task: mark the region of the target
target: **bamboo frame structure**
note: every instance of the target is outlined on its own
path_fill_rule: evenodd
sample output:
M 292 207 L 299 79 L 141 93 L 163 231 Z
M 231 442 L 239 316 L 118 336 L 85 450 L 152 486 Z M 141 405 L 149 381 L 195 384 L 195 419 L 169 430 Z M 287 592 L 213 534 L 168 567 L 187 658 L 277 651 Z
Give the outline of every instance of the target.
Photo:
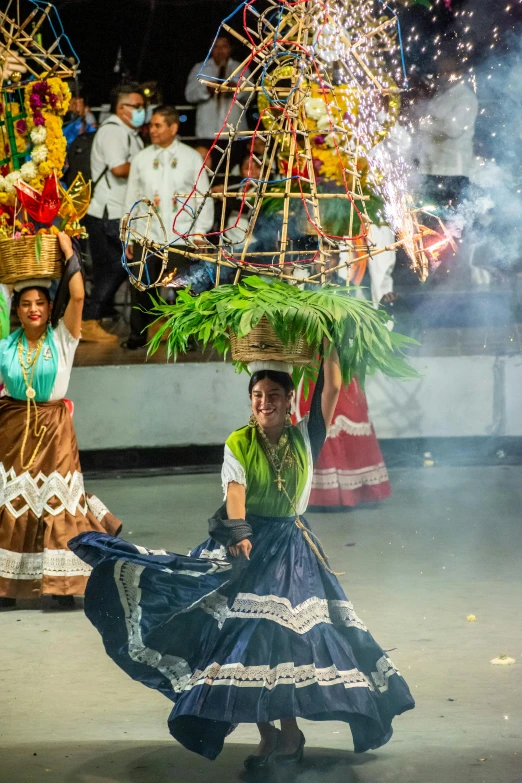
M 243 33 L 227 22 L 221 27 L 247 48 L 248 54 L 222 83 L 205 72 L 205 64 L 198 80 L 219 95 L 231 96 L 237 112 L 233 123 L 227 117 L 202 167 L 210 184 L 201 186 L 201 175 L 191 193 L 175 194 L 194 213 L 189 230 L 179 233 L 173 220 L 174 245 L 162 244 L 138 228 L 152 208 L 147 198 L 124 218 L 121 239 L 143 245 L 142 265 L 152 253 L 161 256 L 165 265 L 160 276 L 150 287 L 162 285 L 173 276 L 169 266 L 169 248 L 189 259 L 209 261 L 217 265 L 216 284 L 220 281 L 222 268 L 236 268 L 236 283 L 243 273 L 261 272 L 298 284 L 324 284 L 338 270 L 393 248 L 404 248 L 421 279 L 427 278 L 429 264 L 429 238 L 435 236 L 437 243 L 451 244 L 451 238 L 434 216 L 428 216 L 429 227 L 419 224 L 420 213 L 408 206 L 405 193 L 395 194 L 397 216 L 394 227 L 398 242 L 381 249 L 373 246 L 368 234 L 372 222 L 367 207 L 372 198 L 365 189 L 364 166 L 371 166 L 371 149 L 384 139 L 394 121 L 378 126 L 378 106 L 395 106 L 401 88 L 396 83 L 396 15 L 373 17 L 371 0 L 308 0 L 298 3 L 265 0 L 261 12 L 254 1 L 245 6 Z M 317 143 L 326 136 L 338 162 L 340 185 L 326 190 L 317 169 Z M 268 200 L 279 199 L 277 239 L 270 249 L 256 247 L 257 237 L 266 215 L 265 208 Z M 249 150 L 248 174 L 235 189 L 231 161 L 232 144 L 247 139 Z M 197 230 L 198 219 L 207 200 L 222 207 L 216 231 L 202 235 Z M 326 209 L 341 209 L 345 217 L 341 236 L 330 229 Z M 295 223 L 304 220 L 308 227 L 298 243 L 308 236 L 313 249 L 294 248 Z M 256 107 L 260 116 L 255 130 L 242 130 L 245 114 Z M 325 107 L 322 126 L 312 118 L 314 101 Z M 132 284 L 144 287 L 143 267 L 137 273 L 129 269 Z M 238 216 L 229 226 L 227 216 L 235 199 Z M 280 180 L 276 186 L 272 173 L 278 163 Z M 341 82 L 332 65 L 332 56 L 342 72 Z M 334 263 L 342 253 L 350 260 Z
M 73 51 L 66 53 L 61 50 L 61 36 L 56 37 L 53 33 L 50 37 L 50 45 L 46 47 L 43 40 L 50 17 L 55 10 L 50 2 L 42 9 L 35 7 L 24 19 L 22 12 L 25 0 L 8 0 L 6 9 L 0 9 L 0 88 L 15 89 L 21 81 L 42 78 L 43 73 L 47 77 L 55 76 L 66 79 L 75 77 L 79 63 Z M 10 85 L 4 77 L 1 67 L 1 62 L 9 55 L 19 60 L 28 77 L 12 79 Z

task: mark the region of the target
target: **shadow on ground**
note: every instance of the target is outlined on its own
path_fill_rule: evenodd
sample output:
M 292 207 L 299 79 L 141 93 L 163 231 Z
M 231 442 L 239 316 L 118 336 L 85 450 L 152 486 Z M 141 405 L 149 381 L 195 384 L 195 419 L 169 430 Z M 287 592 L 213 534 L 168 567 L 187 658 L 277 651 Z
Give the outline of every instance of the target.
M 443 781 L 466 783 L 520 783 L 520 766 L 518 754 L 499 752 L 480 758 L 476 747 L 420 747 L 412 754 L 390 753 L 382 749 L 377 752 L 358 755 L 343 750 L 319 748 L 307 748 L 304 763 L 299 768 L 279 769 L 252 774 L 243 771 L 243 760 L 253 750 L 250 745 L 227 743 L 219 758 L 213 763 L 186 751 L 175 742 L 110 742 L 34 743 L 1 748 L 0 783 L 117 783 L 439 783 Z
M 190 753 L 175 743 L 96 742 L 92 744 L 84 743 L 64 743 L 15 746 L 2 751 L 1 783 L 40 783 L 43 779 L 57 783 L 205 783 L 221 781 L 228 783 L 236 781 L 243 783 L 301 783 L 355 783 L 360 779 L 354 771 L 358 766 L 370 764 L 376 757 L 372 754 L 357 756 L 351 752 L 314 748 L 310 748 L 302 765 L 297 768 L 267 770 L 254 774 L 243 771 L 243 760 L 254 748 L 247 745 L 228 743 L 219 758 L 213 763 Z

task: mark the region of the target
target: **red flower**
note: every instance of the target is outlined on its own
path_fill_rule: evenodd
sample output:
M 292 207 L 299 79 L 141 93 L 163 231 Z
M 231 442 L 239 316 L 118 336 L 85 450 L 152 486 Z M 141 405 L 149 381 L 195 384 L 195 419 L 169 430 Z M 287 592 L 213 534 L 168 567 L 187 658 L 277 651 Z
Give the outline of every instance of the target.
M 44 94 L 48 92 L 49 92 L 49 86 L 47 82 L 45 81 L 41 81 L 43 82 L 35 82 L 32 88 L 32 94 L 37 93 Z
M 46 225 L 50 225 L 57 215 L 60 208 L 61 201 L 57 186 L 57 182 L 55 176 L 50 176 L 46 178 L 43 189 L 41 193 L 37 191 L 26 183 L 20 180 L 15 185 L 19 201 L 33 219 Z
M 44 106 L 44 102 L 40 96 L 33 93 L 32 95 L 31 93 L 29 100 L 30 106 L 33 110 L 42 108 Z
M 21 134 L 25 134 L 27 130 L 27 125 L 25 121 L 26 120 L 20 119 L 16 121 L 15 126 L 17 133 Z

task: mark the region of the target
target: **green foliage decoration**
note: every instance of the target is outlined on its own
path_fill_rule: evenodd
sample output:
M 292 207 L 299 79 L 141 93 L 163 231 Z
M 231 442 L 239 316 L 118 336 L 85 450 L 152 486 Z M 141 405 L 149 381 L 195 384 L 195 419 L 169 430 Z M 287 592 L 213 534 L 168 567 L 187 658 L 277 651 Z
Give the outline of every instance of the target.
M 149 343 L 149 353 L 156 352 L 165 336 L 168 357 L 176 360 L 179 355 L 187 351 L 189 340 L 194 339 L 205 348 L 210 345 L 225 357 L 230 349 L 229 332 L 245 337 L 265 316 L 284 345 L 292 344 L 303 335 L 308 344 L 318 348 L 323 345 L 324 338 L 338 349 L 344 382 L 348 384 L 356 375 L 363 386 L 366 376 L 379 371 L 387 376 L 402 379 L 419 378 L 417 371 L 408 364 L 404 352 L 417 341 L 386 328 L 390 317 L 383 308 L 375 309 L 369 301 L 353 296 L 357 289 L 353 287 L 323 287 L 316 290 L 304 290 L 280 281 L 251 275 L 235 285 L 222 285 L 194 297 L 189 289 L 179 292 L 175 304 L 151 298 L 153 305 L 151 312 L 161 326 Z M 307 380 L 315 379 L 317 367 L 295 368 L 294 378 L 296 382 L 304 375 Z M 237 371 L 246 370 L 246 365 L 236 362 Z

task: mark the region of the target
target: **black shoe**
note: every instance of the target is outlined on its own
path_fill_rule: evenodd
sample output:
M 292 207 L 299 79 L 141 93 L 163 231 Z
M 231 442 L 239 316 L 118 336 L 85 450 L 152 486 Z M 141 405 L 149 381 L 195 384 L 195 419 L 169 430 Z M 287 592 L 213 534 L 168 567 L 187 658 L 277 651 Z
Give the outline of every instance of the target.
M 298 747 L 294 753 L 286 755 L 276 755 L 274 759 L 275 764 L 279 766 L 285 766 L 301 763 L 304 755 L 305 738 L 304 734 L 300 731 L 300 741 Z
M 145 342 L 138 341 L 131 337 L 125 341 L 121 343 L 121 347 L 127 350 L 135 351 L 147 347 Z
M 266 767 L 272 763 L 278 748 L 281 737 L 281 733 L 279 729 L 276 729 L 277 735 L 276 741 L 273 749 L 270 753 L 260 756 L 252 755 L 245 759 L 244 764 L 245 769 L 251 771 L 261 769 Z
M 14 608 L 16 605 L 16 599 L 12 598 L 4 597 L 0 597 L 0 609 Z
M 66 610 L 71 610 L 75 609 L 75 605 L 74 596 L 66 595 L 51 595 L 52 600 L 56 602 L 58 608 Z

